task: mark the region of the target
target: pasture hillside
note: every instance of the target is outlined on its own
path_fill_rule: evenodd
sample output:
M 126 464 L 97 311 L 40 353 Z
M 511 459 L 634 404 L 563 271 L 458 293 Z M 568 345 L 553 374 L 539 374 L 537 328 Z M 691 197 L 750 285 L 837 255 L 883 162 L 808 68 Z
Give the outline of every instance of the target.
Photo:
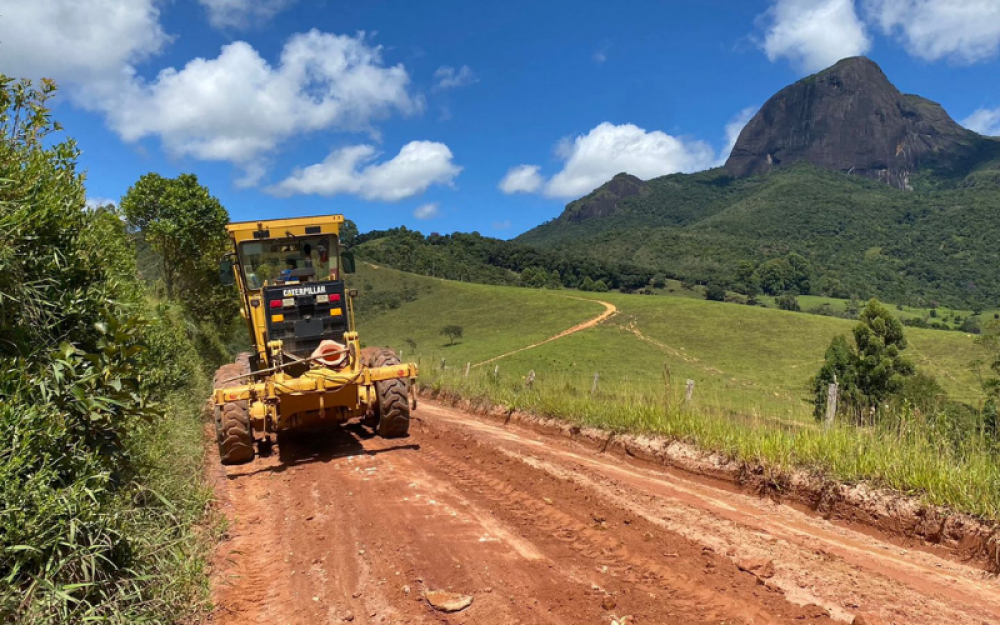
M 474 372 L 499 367 L 504 374 L 523 376 L 533 369 L 541 382 L 547 379 L 582 389 L 590 389 L 595 371 L 604 383 L 628 382 L 638 389 L 662 389 L 667 382 L 676 393 L 689 378 L 696 381 L 697 397 L 702 403 L 739 411 L 758 411 L 804 419 L 810 418 L 808 383 L 822 363 L 824 352 L 835 334 L 849 334 L 855 321 L 686 298 L 518 288 L 456 282 L 414 275 L 362 263 L 354 280 L 360 291 L 361 334 L 365 343 L 391 346 L 420 361 L 425 371 L 439 368 L 442 357 L 450 370 L 472 363 Z M 973 404 L 979 400 L 978 380 L 969 363 L 978 357 L 972 337 L 963 333 L 908 328 L 909 354 L 921 371 L 934 376 L 953 399 Z M 525 350 L 479 367 L 474 365 L 537 343 L 602 313 L 602 301 L 617 306 L 617 314 L 594 328 Z M 451 345 L 441 331 L 445 325 L 461 325 L 464 336 Z M 383 306 L 386 299 L 398 303 L 394 309 Z

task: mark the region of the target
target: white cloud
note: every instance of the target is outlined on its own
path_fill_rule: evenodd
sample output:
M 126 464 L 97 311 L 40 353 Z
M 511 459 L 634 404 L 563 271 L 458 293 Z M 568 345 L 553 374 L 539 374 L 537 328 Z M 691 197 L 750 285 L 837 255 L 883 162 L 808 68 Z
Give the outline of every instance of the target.
M 458 69 L 447 66 L 440 67 L 435 71 L 434 76 L 436 83 L 436 89 L 441 90 L 465 86 L 479 82 L 479 79 L 468 65 L 464 65 Z
M 508 229 L 512 227 L 512 221 L 509 219 L 499 221 L 491 223 L 494 230 L 504 230 Z
M 980 134 L 988 136 L 1000 136 L 1000 108 L 996 109 L 979 109 L 961 122 L 962 125 Z
M 296 0 L 199 0 L 200 4 L 207 10 L 210 24 L 219 29 L 232 28 L 241 29 L 265 22 L 293 4 Z
M 1000 50 L 1000 0 L 865 0 L 865 6 L 869 19 L 878 24 L 884 33 L 896 36 L 910 54 L 932 62 L 944 58 L 963 63 L 973 63 L 994 57 Z
M 592 57 L 594 61 L 598 64 L 604 64 L 607 60 L 607 55 L 605 51 L 599 51 L 594 53 Z
M 536 165 L 520 165 L 510 169 L 501 181 L 497 187 L 505 194 L 522 193 L 533 193 L 539 190 L 544 183 L 544 178 L 539 174 L 540 167 Z
M 302 194 L 314 194 L 326 196 L 341 194 L 353 194 L 369 200 L 395 201 L 418 195 L 434 184 L 450 185 L 462 168 L 452 163 L 453 155 L 447 146 L 441 143 L 425 141 L 414 141 L 405 145 L 393 159 L 379 163 L 372 162 L 379 156 L 372 145 L 352 146 L 333 151 L 323 162 L 295 170 L 288 178 L 266 190 L 281 197 Z
M 4 2 L 0 13 L 0 72 L 13 76 L 33 78 L 48 77 L 62 83 L 91 84 L 131 80 L 135 65 L 162 51 L 170 39 L 160 26 L 156 0 L 131 0 L 125 3 L 118 0 L 37 0 L 30 1 Z
M 842 58 L 864 54 L 871 48 L 871 41 L 862 22 L 857 15 L 853 0 L 775 0 L 770 9 L 759 17 L 766 26 L 762 48 L 772 62 L 785 57 L 800 71 L 814 72 L 830 66 Z
M 164 70 L 150 84 L 134 82 L 117 97 L 109 96 L 103 103 L 111 126 L 128 142 L 156 135 L 170 154 L 241 164 L 252 175 L 262 168 L 260 159 L 290 137 L 318 130 L 371 130 L 371 122 L 397 112 L 408 114 L 421 109 L 423 102 L 408 95 L 409 76 L 402 65 L 387 67 L 382 63 L 380 46 L 369 46 L 362 33 L 354 38 L 312 31 L 292 36 L 284 46 L 277 66 L 270 65 L 249 43 L 237 42 L 226 45 L 216 59 L 195 59 L 179 70 L 172 68 Z
M 578 197 L 591 191 L 621 172 L 627 172 L 642 179 L 647 179 L 672 173 L 696 171 L 711 167 L 716 158 L 715 151 L 703 141 L 681 139 L 659 131 L 646 131 L 632 124 L 616 125 L 605 122 L 592 129 L 588 134 L 576 137 L 569 148 L 563 148 L 567 156 L 563 169 L 550 179 L 543 192 L 550 197 Z
M 757 107 L 747 107 L 735 115 L 725 126 L 726 146 L 717 159 L 716 164 L 721 166 L 728 158 L 738 140 L 739 136 L 743 129 L 756 113 L 758 109 Z
M 440 213 L 439 207 L 437 203 L 430 203 L 419 206 L 413 212 L 414 217 L 421 220 L 429 220 L 438 217 Z
M 136 65 L 161 52 L 170 39 L 160 26 L 156 0 L 50 0 L 31 2 L 5 2 L 0 15 L 0 71 L 14 76 L 53 77 L 65 87 L 76 104 L 104 114 L 110 127 L 127 143 L 156 137 L 171 156 L 231 162 L 243 169 L 237 185 L 254 185 L 264 176 L 271 153 L 292 137 L 323 130 L 375 132 L 373 123 L 394 114 L 410 114 L 423 110 L 424 100 L 409 94 L 409 75 L 403 65 L 387 66 L 382 59 L 382 47 L 371 44 L 363 33 L 347 37 L 314 30 L 289 37 L 275 63 L 269 63 L 249 44 L 240 40 L 223 47 L 216 58 L 195 58 L 180 68 L 166 68 L 148 82 L 138 75 Z
M 85 205 L 87 209 L 92 210 L 106 206 L 117 206 L 118 202 L 119 201 L 108 198 L 98 197 L 87 197 L 85 201 Z

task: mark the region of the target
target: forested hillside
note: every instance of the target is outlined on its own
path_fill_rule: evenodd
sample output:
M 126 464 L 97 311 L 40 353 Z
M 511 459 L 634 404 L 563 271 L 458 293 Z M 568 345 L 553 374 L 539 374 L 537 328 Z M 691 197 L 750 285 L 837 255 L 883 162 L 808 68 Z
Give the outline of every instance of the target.
M 968 308 L 996 306 L 1000 301 L 1000 254 L 994 242 L 1000 237 L 1000 166 L 991 160 L 958 181 L 916 177 L 916 191 L 900 191 L 879 182 L 802 164 L 761 176 L 737 179 L 718 169 L 690 175 L 676 174 L 644 182 L 642 192 L 619 199 L 613 212 L 596 219 L 578 217 L 591 200 L 590 196 L 569 204 L 562 216 L 522 235 L 515 240 L 547 251 L 629 263 L 657 272 L 705 283 L 716 282 L 739 291 L 768 290 L 761 268 L 794 253 L 809 262 L 810 293 L 841 297 L 877 297 L 890 301 L 924 306 L 936 303 Z M 593 194 L 606 202 L 601 189 Z

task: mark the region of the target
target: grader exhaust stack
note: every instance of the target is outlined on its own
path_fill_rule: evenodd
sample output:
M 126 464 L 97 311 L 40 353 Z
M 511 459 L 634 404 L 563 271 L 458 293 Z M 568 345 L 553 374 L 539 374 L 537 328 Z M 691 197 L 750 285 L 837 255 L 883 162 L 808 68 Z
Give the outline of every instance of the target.
M 408 435 L 411 406 L 409 400 L 417 373 L 416 364 L 403 364 L 391 349 L 361 348 L 353 313 L 354 290 L 345 290 L 344 275 L 353 272 L 353 257 L 340 249 L 339 234 L 344 221 L 343 215 L 231 223 L 227 228 L 233 248 L 220 267 L 220 278 L 239 289 L 244 316 L 255 352 L 241 355 L 234 364 L 222 366 L 215 374 L 214 415 L 219 452 L 223 464 L 239 464 L 254 460 L 256 443 L 263 450 L 271 445 L 271 434 L 340 423 L 360 416 L 382 437 L 400 437 Z

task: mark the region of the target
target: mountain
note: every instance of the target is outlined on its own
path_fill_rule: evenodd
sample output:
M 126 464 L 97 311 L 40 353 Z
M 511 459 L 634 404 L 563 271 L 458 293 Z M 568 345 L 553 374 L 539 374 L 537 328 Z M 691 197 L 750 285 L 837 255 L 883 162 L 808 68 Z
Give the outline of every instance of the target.
M 560 216 L 514 239 L 543 250 L 648 268 L 665 275 L 695 282 L 717 282 L 736 290 L 748 289 L 792 254 L 807 260 L 811 272 L 810 293 L 838 296 L 876 297 L 895 302 L 926 305 L 935 302 L 964 308 L 1000 306 L 1000 160 L 1000 141 L 971 132 L 956 124 L 940 106 L 921 97 L 901 94 L 871 60 L 852 57 L 779 91 L 743 129 L 725 167 L 694 174 L 675 174 L 646 181 L 622 173 L 586 196 L 568 204 Z
M 914 95 L 904 95 L 890 82 L 876 63 L 864 57 L 853 57 L 786 87 L 769 99 L 742 131 L 724 168 L 735 177 L 765 174 L 776 168 L 804 161 L 823 168 L 871 177 L 902 189 L 910 189 L 909 177 L 917 170 L 930 167 L 953 170 L 976 156 L 982 137 L 954 122 L 939 104 Z

